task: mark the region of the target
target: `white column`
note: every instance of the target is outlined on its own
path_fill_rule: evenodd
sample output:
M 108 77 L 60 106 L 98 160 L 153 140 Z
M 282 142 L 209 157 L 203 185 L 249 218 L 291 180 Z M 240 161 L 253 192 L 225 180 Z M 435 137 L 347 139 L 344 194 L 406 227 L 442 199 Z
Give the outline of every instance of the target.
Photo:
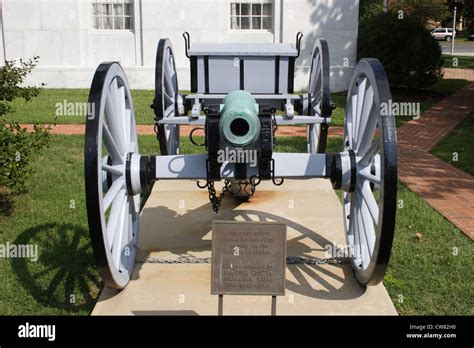
M 274 42 L 277 43 L 281 43 L 282 41 L 282 27 L 283 23 L 282 18 L 282 8 L 283 0 L 274 0 L 274 30 L 273 28 L 274 36 Z
M 134 3 L 134 28 L 135 40 L 136 66 L 144 66 L 143 38 L 143 34 L 142 13 L 142 0 L 135 0 Z
M 7 60 L 6 54 L 4 37 L 4 33 L 3 16 L 3 5 L 2 0 L 0 0 L 0 64 L 2 67 L 5 63 L 6 58 Z

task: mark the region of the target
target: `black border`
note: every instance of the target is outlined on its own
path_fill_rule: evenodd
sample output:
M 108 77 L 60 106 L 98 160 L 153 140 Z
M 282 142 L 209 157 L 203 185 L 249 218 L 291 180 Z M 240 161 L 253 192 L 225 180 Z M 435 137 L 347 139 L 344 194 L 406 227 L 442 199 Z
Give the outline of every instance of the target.
M 133 347 L 139 344 L 149 343 L 157 347 L 167 344 L 217 344 L 221 345 L 236 344 L 243 346 L 250 343 L 259 345 L 272 344 L 290 344 L 293 348 L 296 344 L 307 343 L 312 347 L 321 344 L 353 346 L 357 344 L 382 346 L 388 344 L 405 344 L 429 346 L 442 345 L 472 347 L 473 337 L 474 317 L 409 317 L 387 316 L 383 317 L 373 316 L 284 316 L 280 317 L 262 316 L 206 316 L 202 317 L 194 316 L 183 317 L 179 316 L 159 317 L 146 316 L 142 317 L 126 316 L 111 317 L 103 316 L 94 317 L 0 317 L 0 347 L 8 347 L 12 344 L 31 345 L 75 344 L 80 345 L 87 343 L 106 345 L 126 344 Z M 55 325 L 56 337 L 55 342 L 50 342 L 45 338 L 18 338 L 18 326 L 27 323 L 39 325 Z M 407 334 L 420 333 L 455 333 L 457 338 L 433 339 L 407 338 Z M 410 330 L 410 325 L 456 325 L 455 330 Z

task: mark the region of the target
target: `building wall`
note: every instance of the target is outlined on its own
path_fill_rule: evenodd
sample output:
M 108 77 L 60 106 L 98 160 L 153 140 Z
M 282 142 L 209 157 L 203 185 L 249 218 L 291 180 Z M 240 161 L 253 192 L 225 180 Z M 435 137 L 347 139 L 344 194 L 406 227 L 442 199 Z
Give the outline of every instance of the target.
M 355 63 L 358 22 L 358 0 L 274 0 L 274 32 L 247 32 L 230 29 L 230 8 L 228 0 L 134 0 L 135 23 L 133 31 L 96 30 L 92 28 L 92 0 L 2 0 L 6 59 L 28 58 L 39 54 L 40 64 L 28 82 L 34 83 L 45 82 L 49 88 L 89 88 L 96 66 L 104 61 L 120 61 L 125 68 L 132 88 L 153 88 L 156 47 L 159 38 L 168 37 L 173 44 L 179 73 L 180 89 L 189 89 L 189 62 L 184 53 L 184 42 L 181 34 L 186 30 L 190 33 L 192 42 L 294 42 L 298 31 L 303 31 L 302 54 L 297 63 L 295 85 L 296 90 L 307 89 L 310 60 L 316 38 L 323 37 L 329 41 L 331 68 L 331 88 L 335 91 L 346 89 Z

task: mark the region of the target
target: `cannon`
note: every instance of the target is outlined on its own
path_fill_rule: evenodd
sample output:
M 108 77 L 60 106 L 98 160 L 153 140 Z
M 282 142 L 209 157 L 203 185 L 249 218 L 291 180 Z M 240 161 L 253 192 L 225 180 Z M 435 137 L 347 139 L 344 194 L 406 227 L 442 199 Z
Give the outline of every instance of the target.
M 172 46 L 168 39 L 159 40 L 157 51 L 155 74 L 155 96 L 151 105 L 155 115 L 155 127 L 160 155 L 143 157 L 139 151 L 133 102 L 125 73 L 118 62 L 101 63 L 94 74 L 88 101 L 93 106 L 87 114 L 85 141 L 85 181 L 88 222 L 94 254 L 105 285 L 121 289 L 128 284 L 134 267 L 140 220 L 140 211 L 155 181 L 178 180 L 195 180 L 200 188 L 208 190 L 211 208 L 217 213 L 225 196 L 250 200 L 261 180 L 271 181 L 276 185 L 282 185 L 286 179 L 324 178 L 330 180 L 334 189 L 342 191 L 343 217 L 348 246 L 351 250 L 350 263 L 358 282 L 363 285 L 377 284 L 382 280 L 389 260 L 395 226 L 397 183 L 397 144 L 394 117 L 381 113 L 381 107 L 391 101 L 389 84 L 382 64 L 376 59 L 361 59 L 355 67 L 348 91 L 344 125 L 343 146 L 339 153 L 325 153 L 333 106 L 329 87 L 330 67 L 328 45 L 325 39 L 317 39 L 312 56 L 308 89 L 299 95 L 294 92 L 295 61 L 300 55 L 302 34 L 298 33 L 295 44 L 257 44 L 191 43 L 190 34 L 184 33 L 185 53 L 190 62 L 191 94 L 181 94 L 178 87 L 177 71 Z M 307 151 L 303 153 L 280 153 L 273 151 L 279 125 L 304 125 L 307 130 Z M 192 144 L 206 147 L 206 154 L 180 154 L 180 125 L 194 126 L 190 136 Z M 198 143 L 193 136 L 196 129 L 204 129 L 204 143 Z M 223 191 L 218 193 L 214 185 L 218 181 L 224 181 Z

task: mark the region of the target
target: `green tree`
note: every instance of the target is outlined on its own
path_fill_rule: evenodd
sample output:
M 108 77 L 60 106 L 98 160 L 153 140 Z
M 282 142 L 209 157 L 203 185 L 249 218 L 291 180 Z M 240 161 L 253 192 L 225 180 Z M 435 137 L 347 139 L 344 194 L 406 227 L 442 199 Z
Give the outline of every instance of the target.
M 441 68 L 443 63 L 440 46 L 432 37 L 430 33 L 425 27 L 424 23 L 420 22 L 419 18 L 404 14 L 402 18 L 397 11 L 391 10 L 386 13 L 380 13 L 372 16 L 360 24 L 358 42 L 358 58 L 369 57 L 378 58 L 384 66 L 392 86 L 419 88 L 429 86 L 441 78 Z
M 445 0 L 399 0 L 392 3 L 390 7 L 393 10 L 401 10 L 404 14 L 409 16 L 417 20 L 424 25 L 430 20 L 438 20 L 440 21 L 449 15 L 448 7 Z

